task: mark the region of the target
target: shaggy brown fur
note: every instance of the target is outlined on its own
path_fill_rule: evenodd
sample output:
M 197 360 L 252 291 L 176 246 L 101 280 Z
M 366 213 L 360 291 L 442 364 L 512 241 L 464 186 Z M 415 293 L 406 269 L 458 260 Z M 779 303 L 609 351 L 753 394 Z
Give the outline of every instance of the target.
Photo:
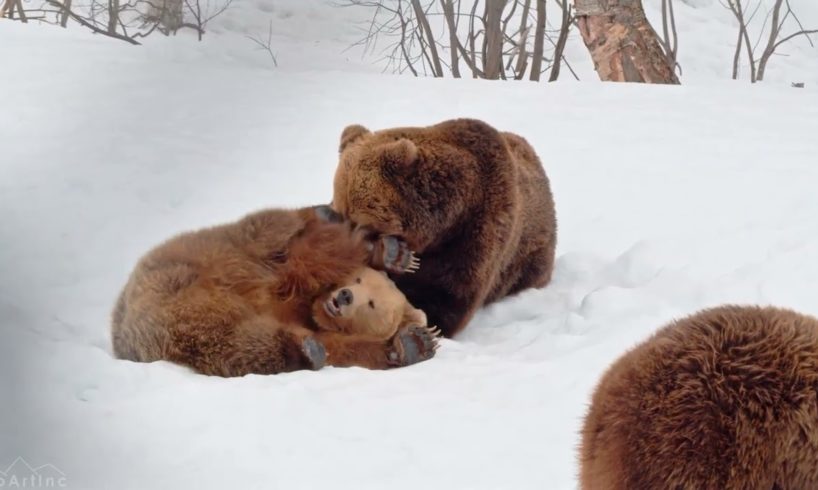
M 334 182 L 334 209 L 360 225 L 370 227 L 381 233 L 399 236 L 421 255 L 425 266 L 416 274 L 395 278 L 398 285 L 412 303 L 425 311 L 433 324 L 438 325 L 446 336 L 452 336 L 466 325 L 478 307 L 530 287 L 542 287 L 551 280 L 556 240 L 556 217 L 548 179 L 533 149 L 522 137 L 509 133 L 501 133 L 481 121 L 462 119 L 444 122 L 433 126 L 390 129 L 374 132 L 357 125 L 347 127 L 341 136 L 340 159 Z
M 648 489 L 733 490 L 818 489 L 818 320 L 791 311 L 772 308 L 726 306 L 704 311 L 671 324 L 615 362 L 598 385 L 582 431 L 580 487 L 585 490 Z
M 368 272 L 364 265 L 375 262 L 399 272 L 407 265 L 405 249 L 396 250 L 394 238 L 369 242 L 347 224 L 327 221 L 314 207 L 296 211 L 270 210 L 250 215 L 235 223 L 181 235 L 152 250 L 139 262 L 119 298 L 113 314 L 112 335 L 114 352 L 119 358 L 145 362 L 167 360 L 189 366 L 204 374 L 235 376 L 251 373 L 267 374 L 322 367 L 325 361 L 334 366 L 360 366 L 376 369 L 405 365 L 432 357 L 435 345 L 434 333 L 425 327 L 425 315 L 411 306 L 383 273 Z M 356 305 L 348 290 L 339 304 L 339 289 L 346 285 L 362 296 Z M 389 297 L 373 298 L 375 293 Z

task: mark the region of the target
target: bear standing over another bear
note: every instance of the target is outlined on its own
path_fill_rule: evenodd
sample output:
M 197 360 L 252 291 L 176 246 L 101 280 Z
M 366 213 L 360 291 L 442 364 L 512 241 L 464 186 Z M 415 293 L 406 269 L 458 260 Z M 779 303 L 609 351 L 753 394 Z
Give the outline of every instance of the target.
M 805 490 L 818 488 L 818 320 L 792 311 L 774 308 L 726 306 L 703 311 L 669 325 L 615 362 L 598 384 L 582 431 L 580 481 L 582 490 L 672 489 L 709 490 Z
M 423 259 L 423 267 L 415 274 L 396 277 L 395 281 L 412 304 L 426 312 L 430 323 L 438 326 L 446 337 L 451 337 L 465 326 L 479 307 L 525 289 L 543 287 L 550 281 L 554 265 L 557 227 L 553 200 L 548 179 L 533 149 L 523 138 L 511 133 L 502 133 L 478 120 L 458 119 L 427 127 L 407 127 L 372 132 L 359 125 L 348 126 L 341 135 L 340 158 L 334 181 L 333 208 L 360 226 L 368 227 L 381 234 L 399 236 Z

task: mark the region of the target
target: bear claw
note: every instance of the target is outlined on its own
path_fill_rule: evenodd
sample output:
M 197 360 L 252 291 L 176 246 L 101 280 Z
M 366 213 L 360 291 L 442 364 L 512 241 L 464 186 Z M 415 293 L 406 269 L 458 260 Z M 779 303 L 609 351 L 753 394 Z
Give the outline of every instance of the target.
M 387 356 L 389 363 L 394 366 L 406 366 L 430 359 L 434 356 L 438 346 L 439 330 L 435 327 L 422 326 L 417 324 L 410 324 L 400 329 L 394 338 L 392 343 L 393 350 L 390 351 Z
M 308 337 L 303 340 L 301 349 L 308 362 L 309 366 L 312 370 L 318 370 L 324 367 L 326 360 L 326 351 L 323 345 L 313 337 Z
M 408 247 L 405 241 L 395 236 L 388 235 L 380 238 L 380 246 L 378 251 L 380 254 L 380 261 L 385 269 L 390 272 L 397 273 L 414 273 L 420 268 L 420 260 Z

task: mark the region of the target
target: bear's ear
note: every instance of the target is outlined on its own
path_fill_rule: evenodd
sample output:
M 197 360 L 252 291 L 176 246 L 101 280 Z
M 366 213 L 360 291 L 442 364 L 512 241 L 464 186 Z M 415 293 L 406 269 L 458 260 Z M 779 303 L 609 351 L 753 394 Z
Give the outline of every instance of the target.
M 348 145 L 356 140 L 362 136 L 371 133 L 368 129 L 360 125 L 355 124 L 347 126 L 343 131 L 341 135 L 339 148 L 339 152 L 342 152 Z
M 426 314 L 422 310 L 415 308 L 411 305 L 407 303 L 404 313 L 403 320 L 403 325 L 413 324 L 417 324 L 423 326 L 427 326 L 428 322 Z
M 405 138 L 401 138 L 393 142 L 387 143 L 377 148 L 380 153 L 384 171 L 391 174 L 400 175 L 414 163 L 418 160 L 419 156 L 418 148 L 414 142 Z

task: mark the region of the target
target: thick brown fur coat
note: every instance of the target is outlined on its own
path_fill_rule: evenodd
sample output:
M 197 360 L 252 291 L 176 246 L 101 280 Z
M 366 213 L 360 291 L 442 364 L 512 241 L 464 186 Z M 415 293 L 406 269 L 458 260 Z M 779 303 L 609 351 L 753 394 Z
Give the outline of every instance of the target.
M 328 314 L 315 306 L 316 299 L 352 278 L 362 267 L 373 262 L 373 244 L 345 223 L 331 222 L 319 217 L 314 207 L 298 210 L 268 210 L 249 215 L 238 222 L 180 235 L 157 247 L 140 260 L 120 296 L 113 312 L 112 335 L 114 353 L 118 358 L 146 362 L 165 360 L 189 366 L 202 373 L 223 376 L 237 376 L 250 373 L 271 374 L 302 369 L 318 369 L 326 362 L 336 366 L 361 366 L 376 369 L 408 364 L 429 358 L 434 352 L 434 339 L 424 326 L 406 325 L 393 337 L 388 339 L 320 328 L 325 324 L 334 329 Z
M 398 285 L 413 304 L 427 313 L 430 323 L 438 325 L 446 336 L 453 336 L 468 323 L 477 308 L 527 288 L 545 286 L 552 276 L 556 239 L 556 218 L 549 181 L 533 149 L 522 137 L 509 133 L 501 133 L 480 120 L 459 119 L 427 127 L 408 127 L 371 132 L 359 125 L 348 126 L 341 136 L 340 161 L 335 175 L 333 208 L 360 225 L 403 238 L 422 258 L 423 266 L 417 274 L 395 278 Z
M 583 426 L 580 456 L 582 490 L 653 489 L 725 490 L 818 489 L 818 320 L 791 311 L 773 308 L 726 306 L 703 311 L 671 324 L 615 362 L 599 383 Z

